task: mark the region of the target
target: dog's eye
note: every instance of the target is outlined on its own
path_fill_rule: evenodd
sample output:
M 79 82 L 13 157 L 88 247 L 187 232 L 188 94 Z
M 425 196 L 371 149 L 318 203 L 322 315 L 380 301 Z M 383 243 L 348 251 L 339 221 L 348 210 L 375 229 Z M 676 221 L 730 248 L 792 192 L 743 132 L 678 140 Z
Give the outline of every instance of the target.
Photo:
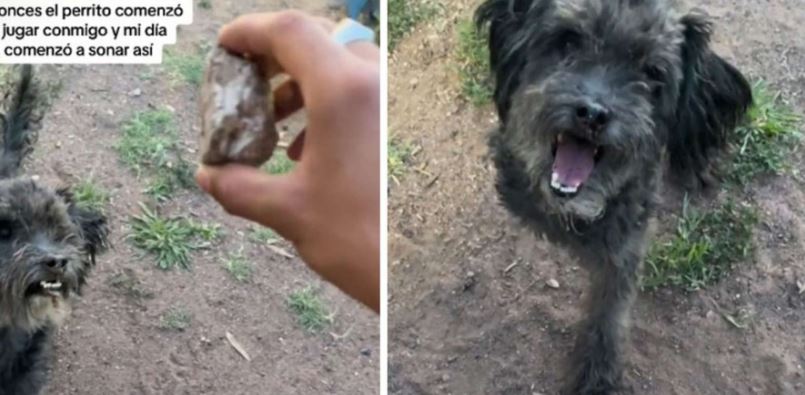
M 570 52 L 574 49 L 575 49 L 577 44 L 574 40 L 570 39 L 571 40 L 565 40 L 563 44 L 562 45 L 562 52 L 566 54 Z
M 0 219 L 0 240 L 7 240 L 12 238 L 13 234 L 13 225 L 12 221 L 8 220 L 4 220 Z
M 558 52 L 563 56 L 567 56 L 578 48 L 581 44 L 581 37 L 578 32 L 571 30 L 563 30 L 555 33 L 554 40 L 554 48 L 558 48 Z
M 647 78 L 652 81 L 658 82 L 662 82 L 664 76 L 662 71 L 660 68 L 653 66 L 646 66 L 643 71 Z
M 652 95 L 656 98 L 661 96 L 664 83 L 664 76 L 662 71 L 660 68 L 652 66 L 648 66 L 644 68 L 643 72 L 649 81 L 649 86 L 651 87 L 651 91 Z

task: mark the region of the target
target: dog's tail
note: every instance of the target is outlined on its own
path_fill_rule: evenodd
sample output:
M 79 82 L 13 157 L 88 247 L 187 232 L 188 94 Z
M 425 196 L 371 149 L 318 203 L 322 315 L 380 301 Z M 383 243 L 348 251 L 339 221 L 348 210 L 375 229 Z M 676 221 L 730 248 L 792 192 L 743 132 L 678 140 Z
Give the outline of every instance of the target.
M 38 85 L 34 78 L 34 73 L 32 65 L 24 65 L 19 68 L 20 72 L 20 77 L 13 91 L 6 97 L 7 109 L 5 114 L 0 115 L 0 127 L 2 127 L 2 151 L 0 155 L 0 179 L 15 176 L 25 156 L 31 152 L 36 135 L 34 127 L 38 120 L 36 111 L 40 103 Z

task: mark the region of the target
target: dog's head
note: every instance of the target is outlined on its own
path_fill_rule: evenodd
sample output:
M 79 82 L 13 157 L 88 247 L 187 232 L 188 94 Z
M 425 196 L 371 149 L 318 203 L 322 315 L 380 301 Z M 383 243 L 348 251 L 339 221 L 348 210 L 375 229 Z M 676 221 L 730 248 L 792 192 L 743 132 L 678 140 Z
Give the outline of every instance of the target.
M 549 211 L 589 221 L 602 215 L 608 202 L 631 184 L 637 183 L 659 165 L 667 150 L 674 170 L 699 176 L 706 170 L 712 149 L 723 145 L 727 133 L 733 129 L 751 102 L 751 90 L 743 75 L 709 49 L 710 26 L 705 18 L 696 14 L 680 15 L 663 0 L 488 0 L 477 12 L 478 24 L 489 29 L 491 64 L 496 76 L 495 100 L 502 124 L 503 141 L 509 151 L 523 164 L 532 184 L 532 191 Z
M 54 191 L 40 186 L 29 179 L 18 178 L 0 181 L 0 325 L 32 330 L 51 324 L 58 324 L 69 312 L 69 300 L 72 295 L 79 293 L 89 271 L 95 261 L 95 255 L 106 247 L 107 230 L 105 217 L 100 213 L 80 208 L 73 203 L 68 191 Z

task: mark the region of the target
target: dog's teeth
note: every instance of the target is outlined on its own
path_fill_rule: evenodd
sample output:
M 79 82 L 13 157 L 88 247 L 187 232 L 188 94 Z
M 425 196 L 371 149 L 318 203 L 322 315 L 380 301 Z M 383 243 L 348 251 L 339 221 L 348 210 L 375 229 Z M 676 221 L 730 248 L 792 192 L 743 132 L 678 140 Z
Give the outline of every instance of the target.
M 576 193 L 578 189 L 577 187 L 571 186 L 561 186 L 559 190 L 563 193 Z
M 557 190 L 558 190 L 562 187 L 560 181 L 559 183 L 559 178 L 558 174 L 554 172 L 555 173 L 552 173 L 551 183 L 551 187 Z
M 41 280 L 40 285 L 43 289 L 57 289 L 61 288 L 62 284 L 62 283 L 58 281 L 56 282 L 52 282 L 42 281 Z

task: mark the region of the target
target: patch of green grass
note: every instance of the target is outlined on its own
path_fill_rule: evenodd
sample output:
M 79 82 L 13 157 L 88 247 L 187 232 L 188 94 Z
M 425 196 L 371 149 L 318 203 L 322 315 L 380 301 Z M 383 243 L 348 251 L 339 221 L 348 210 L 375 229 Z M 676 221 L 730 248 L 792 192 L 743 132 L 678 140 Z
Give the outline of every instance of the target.
M 257 225 L 256 225 L 251 228 L 250 235 L 249 234 L 250 239 L 258 243 L 265 244 L 270 244 L 275 242 L 279 240 L 279 237 L 276 232 L 269 228 Z
M 396 182 L 399 182 L 399 178 L 403 176 L 407 171 L 407 168 L 410 164 L 416 149 L 414 145 L 395 136 L 391 136 L 388 140 L 387 157 L 388 176 Z
M 420 0 L 388 0 L 388 30 L 389 52 L 393 51 L 398 43 L 417 25 L 436 15 L 436 8 L 430 5 L 425 4 Z
M 489 62 L 489 53 L 486 39 L 475 27 L 472 21 L 467 20 L 459 23 L 458 28 L 458 48 L 459 74 L 462 85 L 462 92 L 465 98 L 475 105 L 480 106 L 490 102 L 493 92 L 493 82 Z
M 263 170 L 271 174 L 284 174 L 290 172 L 295 166 L 295 162 L 290 159 L 287 155 L 286 151 L 281 149 L 277 149 L 274 153 L 269 161 L 262 166 Z
M 192 316 L 185 308 L 178 307 L 176 308 L 171 308 L 162 315 L 160 321 L 160 327 L 163 329 L 179 331 L 183 331 L 190 327 Z
M 186 269 L 190 269 L 190 255 L 192 251 L 206 247 L 219 236 L 219 230 L 217 226 L 198 224 L 182 218 L 167 218 L 159 215 L 142 204 L 142 214 L 131 219 L 132 233 L 130 237 L 135 246 L 155 256 L 157 265 L 160 269 L 169 270 L 177 266 Z
M 780 100 L 779 93 L 771 92 L 763 82 L 759 81 L 753 85 L 754 104 L 749 110 L 747 123 L 737 128 L 732 161 L 727 178 L 737 184 L 743 184 L 756 177 L 763 174 L 779 174 L 791 169 L 787 157 L 799 145 L 801 118 Z
M 174 51 L 166 51 L 164 56 L 163 63 L 172 79 L 176 82 L 180 80 L 191 85 L 199 86 L 203 78 L 204 70 L 204 57 L 201 50 L 196 53 L 189 54 L 187 53 L 181 53 Z
M 198 5 L 200 8 L 209 10 L 210 9 L 212 8 L 212 4 L 211 0 L 199 0 Z
M 313 333 L 319 332 L 332 323 L 332 316 L 318 295 L 317 291 L 311 286 L 308 286 L 291 293 L 288 299 L 288 305 L 291 311 L 296 315 L 298 324 L 307 331 Z
M 72 187 L 71 190 L 73 200 L 78 207 L 91 210 L 104 212 L 110 199 L 109 193 L 99 185 L 91 180 L 87 179 L 81 181 Z
M 178 146 L 178 137 L 176 133 L 172 113 L 166 110 L 156 110 L 137 113 L 123 125 L 123 135 L 116 147 L 122 162 L 132 169 L 139 177 L 146 173 L 152 175 L 146 192 L 158 199 L 163 200 L 168 198 L 172 193 L 181 188 L 190 188 L 193 184 L 193 176 L 191 166 L 180 157 Z
M 654 244 L 646 257 L 642 283 L 643 289 L 654 289 L 665 286 L 676 286 L 691 291 L 700 289 L 716 282 L 725 276 L 735 264 L 749 256 L 753 250 L 752 235 L 753 229 L 758 221 L 757 214 L 754 208 L 735 204 L 729 201 L 719 207 L 701 212 L 689 206 L 686 198 L 683 208 L 682 217 L 678 219 L 676 231 L 669 240 L 659 241 Z
M 243 255 L 241 251 L 240 253 L 230 255 L 224 262 L 224 267 L 235 280 L 239 282 L 245 282 L 249 280 L 253 272 L 253 267 Z
M 137 113 L 123 126 L 124 135 L 117 148 L 123 162 L 139 172 L 144 168 L 157 167 L 168 161 L 168 150 L 174 146 L 175 133 L 172 114 L 166 110 L 156 110 Z
M 200 247 L 206 247 L 210 243 L 220 238 L 222 233 L 220 225 L 216 224 L 209 224 L 197 223 L 192 221 L 188 221 L 189 226 L 192 228 L 196 236 L 205 243 L 205 244 Z

